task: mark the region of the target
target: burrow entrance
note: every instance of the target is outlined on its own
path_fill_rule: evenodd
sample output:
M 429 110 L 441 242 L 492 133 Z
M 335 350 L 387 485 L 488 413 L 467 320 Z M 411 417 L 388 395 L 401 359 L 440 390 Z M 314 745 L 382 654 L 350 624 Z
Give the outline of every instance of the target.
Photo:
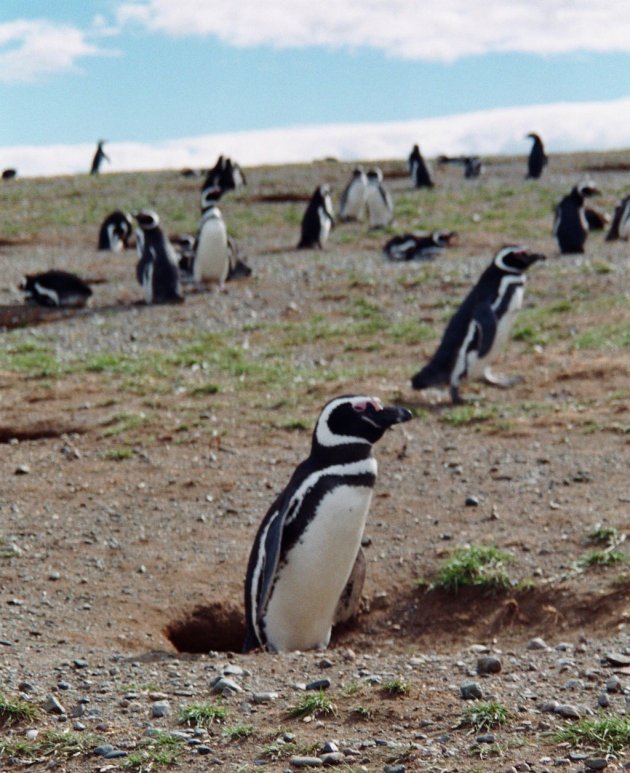
M 209 604 L 197 607 L 184 617 L 167 625 L 164 632 L 167 638 L 179 652 L 194 653 L 206 653 L 211 651 L 224 652 L 241 652 L 245 637 L 244 613 L 241 607 L 228 603 L 217 601 Z

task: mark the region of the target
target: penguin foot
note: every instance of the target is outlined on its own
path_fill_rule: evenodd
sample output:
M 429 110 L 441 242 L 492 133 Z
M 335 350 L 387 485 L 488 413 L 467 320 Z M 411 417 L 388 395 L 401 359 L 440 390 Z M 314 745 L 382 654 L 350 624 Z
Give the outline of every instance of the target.
M 521 383 L 523 383 L 524 379 L 521 375 L 517 375 L 509 377 L 498 374 L 494 374 L 491 370 L 488 369 L 484 372 L 483 377 L 484 381 L 488 384 L 499 388 L 506 389 Z

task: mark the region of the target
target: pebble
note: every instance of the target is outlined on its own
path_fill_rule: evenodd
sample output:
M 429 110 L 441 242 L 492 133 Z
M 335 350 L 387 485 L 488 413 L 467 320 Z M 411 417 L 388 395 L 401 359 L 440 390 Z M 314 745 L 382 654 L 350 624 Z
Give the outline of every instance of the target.
M 114 759 L 126 757 L 129 755 L 126 751 L 116 749 L 112 749 L 112 750 L 102 756 L 106 759 Z
M 164 700 L 165 701 L 155 701 L 151 706 L 151 716 L 154 718 L 160 718 L 165 717 L 170 715 L 171 711 L 170 705 L 168 701 Z
M 544 640 L 540 637 L 536 637 L 531 639 L 530 639 L 527 645 L 527 650 L 541 650 L 548 649 L 548 646 Z
M 66 713 L 65 709 L 55 696 L 51 694 L 47 696 L 44 702 L 43 707 L 46 712 L 59 715 L 62 715 Z
M 466 700 L 470 700 L 481 699 L 483 696 L 482 690 L 477 682 L 469 682 L 461 685 L 460 690 L 460 694 L 462 699 Z
M 581 715 L 577 708 L 575 706 L 568 704 L 558 704 L 554 710 L 555 713 L 565 718 L 572 719 L 579 719 Z
M 599 694 L 597 703 L 599 707 L 604 708 L 608 708 L 610 705 L 610 699 L 607 694 L 607 693 L 603 692 Z
M 479 498 L 473 495 L 471 495 L 466 497 L 465 502 L 465 506 L 470 507 L 477 507 L 479 504 Z
M 486 733 L 476 737 L 476 743 L 484 743 L 491 744 L 495 743 L 496 739 L 495 735 L 490 733 Z
M 340 765 L 345 759 L 345 755 L 341 752 L 337 751 L 335 752 L 328 752 L 321 755 L 320 758 L 324 765 Z
M 199 744 L 195 749 L 197 754 L 202 755 L 207 755 L 211 753 L 212 751 L 211 747 L 208 746 L 203 744 Z
M 34 741 L 37 737 L 39 733 L 40 732 L 36 729 L 28 729 L 25 734 L 26 739 L 30 741 Z
M 608 761 L 604 758 L 587 758 L 584 762 L 586 768 L 590 770 L 602 770 L 607 767 Z
M 493 674 L 500 673 L 502 669 L 502 665 L 500 660 L 493 656 L 482 656 L 477 661 L 477 674 Z
M 384 773 L 405 773 L 405 766 L 401 764 L 395 764 L 391 765 L 384 765 Z
M 318 679 L 306 684 L 306 690 L 324 690 L 328 689 L 331 685 L 331 680 L 327 678 L 322 679 Z
M 30 473 L 30 467 L 26 464 L 21 464 L 16 467 L 14 471 L 15 476 L 16 475 L 26 475 Z
M 114 750 L 113 746 L 109 744 L 104 744 L 97 746 L 94 750 L 94 754 L 98 756 L 104 756 Z
M 322 760 L 318 757 L 295 756 L 290 759 L 290 764 L 294 767 L 302 768 L 303 767 L 320 767 L 324 764 Z
M 257 704 L 269 703 L 277 700 L 279 696 L 279 693 L 272 691 L 268 691 L 264 692 L 253 693 L 253 702 Z
M 232 680 L 220 676 L 212 680 L 210 685 L 212 694 L 221 694 L 227 697 L 229 695 L 242 692 L 242 688 L 237 683 Z
M 615 675 L 612 675 L 606 682 L 606 691 L 610 693 L 613 692 L 623 692 L 623 690 L 620 679 Z

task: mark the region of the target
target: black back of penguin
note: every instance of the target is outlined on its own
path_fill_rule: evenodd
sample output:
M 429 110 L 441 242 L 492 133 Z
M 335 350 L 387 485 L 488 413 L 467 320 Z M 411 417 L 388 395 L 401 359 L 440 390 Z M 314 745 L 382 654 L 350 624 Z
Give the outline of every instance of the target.
M 630 236 L 630 195 L 626 196 L 617 203 L 609 230 L 606 237 L 606 241 L 613 241 L 619 239 L 629 240 Z
M 528 159 L 528 169 L 527 178 L 532 179 L 537 179 L 541 177 L 544 168 L 548 161 L 547 155 L 545 153 L 543 143 L 539 135 L 531 133 L 526 136 L 534 141 L 533 142 Z
M 144 209 L 134 214 L 141 232 L 137 243 L 141 249 L 141 255 L 136 267 L 136 276 L 139 283 L 144 289 L 146 303 L 178 303 L 184 300 L 181 291 L 177 255 L 174 249 L 160 227 L 158 214 L 151 210 Z
M 561 253 L 565 254 L 576 253 L 583 253 L 589 230 L 588 222 L 586 216 L 584 206 L 585 197 L 595 195 L 599 192 L 593 182 L 587 180 L 579 183 L 556 205 L 553 229 L 553 233 L 557 240 Z
M 409 170 L 414 186 L 418 188 L 425 187 L 433 187 L 433 182 L 426 164 L 417 144 L 413 148 L 408 159 Z
M 25 299 L 46 307 L 84 307 L 92 295 L 92 291 L 88 284 L 75 274 L 61 270 L 50 270 L 42 273 L 26 275 L 24 281 L 20 287 L 25 296 Z
M 117 252 L 127 247 L 133 230 L 132 223 L 129 216 L 121 210 L 115 210 L 104 219 L 99 230 L 98 243 L 98 250 L 107 250 Z
M 499 250 L 491 262 L 448 323 L 439 346 L 429 363 L 412 377 L 412 388 L 417 389 L 424 389 L 429 387 L 449 384 L 459 356 L 469 334 L 473 320 L 478 319 L 480 328 L 486 330 L 485 339 L 477 342 L 480 357 L 489 352 L 493 344 L 492 336 L 496 332 L 497 322 L 509 307 L 512 294 L 518 287 L 518 283 L 504 280 L 513 277 L 517 279 L 536 261 L 544 260 L 544 256 L 517 245 L 508 245 Z
M 294 471 L 288 484 L 272 505 L 259 527 L 249 559 L 245 585 L 246 631 L 245 651 L 261 646 L 274 650 L 305 649 L 327 644 L 336 608 L 360 547 L 362 521 L 358 525 L 358 533 L 344 531 L 344 519 L 351 517 L 341 498 L 340 509 L 335 503 L 335 491 L 348 488 L 366 492 L 373 488 L 377 466 L 372 456 L 372 446 L 391 425 L 409 420 L 412 414 L 404 408 L 384 408 L 375 397 L 356 395 L 346 395 L 329 401 L 321 412 L 314 429 L 310 455 Z M 297 592 L 295 583 L 290 583 L 291 572 L 317 580 L 302 587 L 303 595 L 290 600 L 298 607 L 298 615 L 282 617 L 271 612 L 279 596 L 291 597 Z M 332 567 L 328 553 L 316 550 L 319 519 L 327 521 L 334 534 L 329 535 L 341 550 L 341 557 Z M 329 583 L 336 571 L 340 560 L 343 564 L 340 583 Z M 313 621 L 316 627 L 307 633 L 301 626 L 310 626 Z M 365 514 L 369 507 L 368 494 Z M 296 618 L 302 615 L 302 623 Z
M 302 219 L 300 240 L 298 244 L 299 249 L 318 247 L 322 249 L 327 239 L 328 233 L 334 224 L 334 218 L 331 205 L 330 190 L 329 185 L 323 184 L 316 188 L 307 206 Z

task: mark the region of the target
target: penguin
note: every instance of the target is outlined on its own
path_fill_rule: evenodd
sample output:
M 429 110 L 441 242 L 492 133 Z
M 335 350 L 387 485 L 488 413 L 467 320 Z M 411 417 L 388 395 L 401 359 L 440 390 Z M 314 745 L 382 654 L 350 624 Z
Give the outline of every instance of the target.
M 17 170 L 14 168 L 7 168 L 2 171 L 2 179 L 5 180 L 15 179 L 17 176 Z
M 178 266 L 181 274 L 188 278 L 192 279 L 192 269 L 194 258 L 196 242 L 195 236 L 191 234 L 178 234 L 169 236 L 170 241 L 178 255 Z
M 24 281 L 20 286 L 26 301 L 30 301 L 42 306 L 51 307 L 57 307 L 80 308 L 85 307 L 92 295 L 92 291 L 88 284 L 75 274 L 60 270 L 50 270 L 43 273 L 25 275 Z
M 613 241 L 617 239 L 622 239 L 627 241 L 630 237 L 630 194 L 619 201 L 615 209 L 611 225 L 606 237 L 606 241 Z
M 603 230 L 610 224 L 610 216 L 593 207 L 585 207 L 584 211 L 589 230 L 590 231 L 598 231 Z
M 131 214 L 136 220 L 139 227 L 136 233 L 137 247 L 140 258 L 136 267 L 136 276 L 139 283 L 143 288 L 146 304 L 169 303 L 181 303 L 184 299 L 181 291 L 176 252 L 168 239 L 164 234 L 160 226 L 159 215 L 154 211 L 147 208 Z
M 101 164 L 105 160 L 110 161 L 110 160 L 103 150 L 103 145 L 108 141 L 104 140 L 99 140 L 97 146 L 93 159 L 90 174 L 95 175 L 99 173 Z
M 369 226 L 372 228 L 377 228 L 389 225 L 393 221 L 394 215 L 392 196 L 382 183 L 383 177 L 383 173 L 379 167 L 375 167 L 367 172 L 367 195 L 366 200 L 368 215 Z
M 225 282 L 228 276 L 230 265 L 229 261 L 227 231 L 220 209 L 212 201 L 208 199 L 199 225 L 192 268 L 194 281 L 198 284 L 202 283 L 217 282 L 220 289 L 224 289 Z
M 462 165 L 464 169 L 464 175 L 465 179 L 474 179 L 479 178 L 483 170 L 483 164 L 479 156 L 469 156 L 449 157 L 445 155 L 441 155 L 438 158 L 438 164 L 445 164 Z
M 429 187 L 430 189 L 434 185 L 428 169 L 417 144 L 413 148 L 408 158 L 408 166 L 411 179 L 416 188 Z
M 534 262 L 546 259 L 544 255 L 532 252 L 523 246 L 509 245 L 501 248 L 449 322 L 439 346 L 429 363 L 413 376 L 411 383 L 414 389 L 424 389 L 432 386 L 449 385 L 452 402 L 456 404 L 463 402 L 458 390 L 462 379 L 484 377 L 489 383 L 505 387 L 515 384 L 517 380 L 503 380 L 491 374 L 489 366 L 506 342 L 516 315 L 522 305 L 526 278 L 524 274 Z
M 334 216 L 330 191 L 330 187 L 325 183 L 316 188 L 308 204 L 303 216 L 301 226 L 301 236 L 298 245 L 298 249 L 317 247 L 323 249 L 328 239 L 330 231 L 334 226 Z
M 99 231 L 98 244 L 98 250 L 108 250 L 114 252 L 119 252 L 128 247 L 128 243 L 133 230 L 133 226 L 129 215 L 120 210 L 115 210 L 106 217 L 102 223 Z
M 238 246 L 234 240 L 228 234 L 228 245 L 229 267 L 228 275 L 226 281 L 231 281 L 246 278 L 252 275 L 252 269 L 245 260 L 240 257 L 240 251 Z
M 525 137 L 532 139 L 533 142 L 528 159 L 528 171 L 526 177 L 528 179 L 539 179 L 543 172 L 545 166 L 548 162 L 548 158 L 545 153 L 543 143 L 539 135 L 535 133 L 530 133 Z
M 217 201 L 228 191 L 233 190 L 237 190 L 246 184 L 246 178 L 240 166 L 229 158 L 220 155 L 214 167 L 208 171 L 202 185 L 202 212 L 204 196 L 207 203 L 210 199 Z
M 591 180 L 583 180 L 574 187 L 569 194 L 564 197 L 556 207 L 553 228 L 553 233 L 556 238 L 562 254 L 575 253 L 583 253 L 589 229 L 588 223 L 585 212 L 584 203 L 585 198 L 598 194 L 599 190 Z
M 433 259 L 442 253 L 446 247 L 450 246 L 451 241 L 457 236 L 457 232 L 437 230 L 429 235 L 406 234 L 394 237 L 385 244 L 383 250 L 387 258 L 393 261 L 428 260 Z
M 356 587 L 345 592 L 349 579 L 354 582 L 361 573 L 352 569 L 359 559 L 361 542 L 377 472 L 377 464 L 371 448 L 391 426 L 412 419 L 411 411 L 398 407 L 384 407 L 376 397 L 362 395 L 347 395 L 332 399 L 323 408 L 315 425 L 310 456 L 296 468 L 287 485 L 271 506 L 258 529 L 249 558 L 245 583 L 246 637 L 243 648 L 245 652 L 258 647 L 278 652 L 327 648 L 335 618 L 343 619 L 347 613 L 347 597 L 357 597 Z
M 344 190 L 340 199 L 339 216 L 342 221 L 362 220 L 365 212 L 367 193 L 367 178 L 363 169 L 361 166 L 357 166 L 353 171 L 351 179 Z

